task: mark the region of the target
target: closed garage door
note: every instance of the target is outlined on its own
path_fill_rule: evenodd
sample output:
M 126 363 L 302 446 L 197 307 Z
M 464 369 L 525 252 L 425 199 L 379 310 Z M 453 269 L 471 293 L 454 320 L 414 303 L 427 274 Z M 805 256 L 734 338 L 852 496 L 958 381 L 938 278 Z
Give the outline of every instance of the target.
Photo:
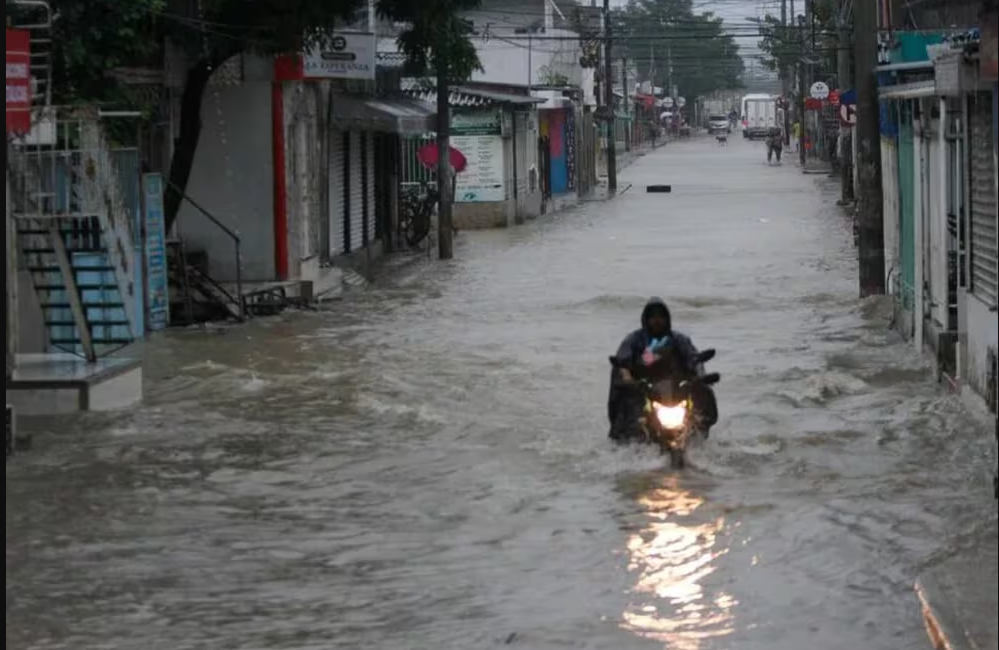
M 345 192 L 346 170 L 343 132 L 334 130 L 330 132 L 329 155 L 329 191 L 330 209 L 329 213 L 330 225 L 330 249 L 331 256 L 337 256 L 345 253 L 345 238 L 346 210 Z
M 972 101 L 969 112 L 969 124 L 972 134 L 970 151 L 971 201 L 970 255 L 972 292 L 991 306 L 996 304 L 997 288 L 997 206 L 995 182 L 991 94 L 980 93 Z

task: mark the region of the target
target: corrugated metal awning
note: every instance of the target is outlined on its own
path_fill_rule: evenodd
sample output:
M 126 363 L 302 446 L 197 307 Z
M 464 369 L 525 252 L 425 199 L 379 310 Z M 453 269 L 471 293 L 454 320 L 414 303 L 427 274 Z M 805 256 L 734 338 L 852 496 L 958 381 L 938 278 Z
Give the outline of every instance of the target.
M 903 100 L 927 98 L 936 96 L 936 84 L 934 80 L 926 80 L 922 81 L 888 86 L 883 86 L 878 89 L 878 95 L 880 100 Z
M 469 87 L 457 86 L 450 91 L 449 101 L 450 107 L 461 108 L 474 108 L 500 105 L 531 106 L 545 103 L 545 99 L 528 95 L 504 92 Z M 436 105 L 436 88 L 418 86 L 413 84 L 404 90 L 409 96 Z
M 436 113 L 431 104 L 415 99 L 386 99 L 368 98 L 345 95 L 335 95 L 332 104 L 332 123 L 336 128 L 347 131 L 351 130 L 390 133 L 408 136 L 422 135 L 434 129 Z
M 470 87 L 456 87 L 456 92 L 480 98 L 502 104 L 509 104 L 521 106 L 530 106 L 544 103 L 545 100 L 528 94 L 520 94 L 511 92 L 507 92 L 488 90 Z

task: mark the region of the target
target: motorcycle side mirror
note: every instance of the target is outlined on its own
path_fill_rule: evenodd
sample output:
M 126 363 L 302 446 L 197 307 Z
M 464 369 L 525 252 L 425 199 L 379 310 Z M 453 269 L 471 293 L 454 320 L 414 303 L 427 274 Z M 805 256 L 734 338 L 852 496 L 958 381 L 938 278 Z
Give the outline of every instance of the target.
M 698 355 L 698 363 L 705 363 L 710 361 L 716 357 L 717 353 L 715 349 L 706 349 Z
M 721 380 L 720 374 L 716 373 L 711 373 L 706 375 L 702 378 L 702 382 L 704 385 L 711 386 L 718 384 Z

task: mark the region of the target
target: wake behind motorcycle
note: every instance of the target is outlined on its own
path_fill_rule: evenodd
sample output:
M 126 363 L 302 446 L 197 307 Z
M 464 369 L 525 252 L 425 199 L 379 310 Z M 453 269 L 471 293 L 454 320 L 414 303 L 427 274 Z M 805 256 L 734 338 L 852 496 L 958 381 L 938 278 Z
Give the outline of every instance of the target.
M 694 409 L 693 392 L 698 385 L 712 386 L 720 382 L 720 375 L 714 372 L 700 377 L 682 378 L 673 373 L 665 379 L 654 381 L 639 377 L 643 368 L 632 367 L 623 363 L 615 357 L 610 357 L 610 362 L 616 370 L 626 370 L 635 377 L 634 386 L 643 392 L 644 404 L 639 427 L 645 442 L 658 445 L 662 454 L 669 455 L 673 469 L 682 469 L 686 466 L 688 444 L 693 435 L 702 431 L 698 416 Z M 706 350 L 697 357 L 700 364 L 706 363 L 716 356 L 716 350 Z

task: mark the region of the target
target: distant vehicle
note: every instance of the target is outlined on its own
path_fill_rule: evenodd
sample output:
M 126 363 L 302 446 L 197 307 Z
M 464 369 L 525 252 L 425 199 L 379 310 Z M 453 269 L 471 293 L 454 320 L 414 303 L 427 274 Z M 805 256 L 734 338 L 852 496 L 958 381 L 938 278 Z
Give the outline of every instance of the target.
M 704 100 L 701 115 L 707 116 L 704 126 L 709 128 L 709 121 L 716 115 L 720 115 L 727 114 L 731 106 L 727 104 L 725 100 Z
M 709 116 L 708 130 L 711 135 L 726 135 L 731 133 L 732 129 L 732 125 L 728 116 L 723 114 L 713 114 Z
M 778 125 L 777 101 L 775 97 L 771 95 L 746 95 L 742 101 L 743 131 L 743 137 L 752 140 L 762 139 L 768 136 L 770 129 Z

